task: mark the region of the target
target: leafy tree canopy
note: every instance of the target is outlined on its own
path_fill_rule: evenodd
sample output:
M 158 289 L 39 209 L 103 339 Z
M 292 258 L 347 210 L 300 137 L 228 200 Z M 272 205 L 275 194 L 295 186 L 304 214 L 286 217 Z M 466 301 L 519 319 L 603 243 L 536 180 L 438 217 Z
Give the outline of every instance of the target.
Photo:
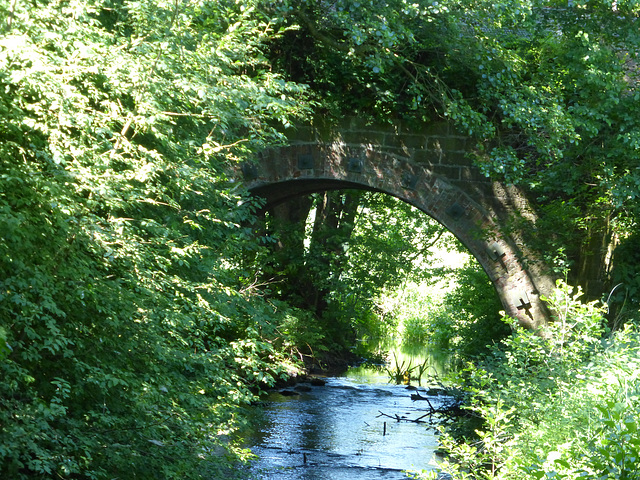
M 276 35 L 268 22 L 253 14 L 251 6 L 229 1 L 64 1 L 4 2 L 0 7 L 0 299 L 0 477 L 9 478 L 216 478 L 225 456 L 205 454 L 226 443 L 223 434 L 234 429 L 234 410 L 287 368 L 285 360 L 269 341 L 288 309 L 267 304 L 236 279 L 242 276 L 236 256 L 255 244 L 246 227 L 255 209 L 225 177 L 224 167 L 266 144 L 280 141 L 278 130 L 305 113 L 305 89 L 272 72 L 262 53 L 264 39 Z
M 638 215 L 640 125 L 637 56 L 640 50 L 639 7 L 638 1 L 559 1 L 535 0 L 413 2 L 397 0 L 391 2 L 342 0 L 334 2 L 275 2 L 270 9 L 290 28 L 270 45 L 270 55 L 275 65 L 292 79 L 309 84 L 323 101 L 323 107 L 337 115 L 349 110 L 378 121 L 401 119 L 411 122 L 447 119 L 477 142 L 472 154 L 486 175 L 527 189 L 543 216 L 554 215 L 558 222 L 547 221 L 526 227 L 538 237 L 555 240 L 541 249 L 561 251 L 575 260 L 594 248 L 586 245 L 594 236 L 624 235 L 637 225 Z

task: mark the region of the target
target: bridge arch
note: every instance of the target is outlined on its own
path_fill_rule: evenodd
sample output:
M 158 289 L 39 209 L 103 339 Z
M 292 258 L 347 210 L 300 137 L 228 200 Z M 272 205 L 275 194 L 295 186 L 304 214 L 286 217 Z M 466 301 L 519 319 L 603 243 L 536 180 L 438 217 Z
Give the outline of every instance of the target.
M 312 140 L 294 140 L 290 145 L 266 150 L 259 155 L 256 161 L 242 164 L 235 173 L 253 194 L 265 198 L 268 208 L 297 196 L 325 190 L 348 189 L 362 189 L 382 192 L 396 197 L 412 205 L 433 218 L 451 231 L 480 263 L 495 287 L 506 313 L 527 328 L 535 328 L 547 322 L 549 313 L 540 296 L 549 294 L 554 280 L 533 265 L 531 255 L 516 235 L 505 233 L 506 210 L 523 209 L 523 197 L 494 182 L 490 182 L 477 175 L 466 175 L 480 180 L 464 180 L 460 170 L 456 173 L 451 162 L 442 164 L 448 152 L 441 148 L 438 163 L 419 161 L 405 145 L 401 152 L 385 149 L 383 145 L 369 141 L 348 143 L 342 138 L 334 136 L 330 141 L 320 140 L 316 137 Z M 473 167 L 467 161 L 463 167 L 472 172 Z M 459 162 L 460 155 L 450 155 L 455 161 Z M 448 168 L 437 173 L 438 165 Z

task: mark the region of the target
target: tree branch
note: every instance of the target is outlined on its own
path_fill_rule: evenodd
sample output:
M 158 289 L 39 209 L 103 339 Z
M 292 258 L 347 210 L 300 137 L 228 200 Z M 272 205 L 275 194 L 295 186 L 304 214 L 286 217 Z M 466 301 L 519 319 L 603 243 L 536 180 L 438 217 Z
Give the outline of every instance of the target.
M 362 54 L 371 51 L 372 47 L 368 45 L 361 45 L 354 47 L 348 45 L 348 44 L 339 42 L 334 38 L 327 35 L 318 30 L 312 20 L 302 11 L 296 11 L 295 14 L 302 22 L 309 31 L 309 32 L 314 38 L 331 47 L 342 52 Z

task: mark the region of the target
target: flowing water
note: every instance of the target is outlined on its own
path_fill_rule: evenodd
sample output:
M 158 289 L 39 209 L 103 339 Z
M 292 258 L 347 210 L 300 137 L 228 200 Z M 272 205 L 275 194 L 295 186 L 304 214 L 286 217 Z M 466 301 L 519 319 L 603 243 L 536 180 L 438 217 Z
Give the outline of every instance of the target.
M 275 392 L 266 397 L 261 405 L 254 410 L 253 430 L 247 437 L 247 444 L 258 457 L 252 466 L 252 473 L 259 479 L 298 480 L 342 480 L 407 479 L 406 470 L 416 471 L 434 469 L 433 461 L 438 442 L 434 428 L 429 422 L 429 405 L 424 401 L 411 401 L 412 392 L 403 385 L 389 384 L 387 375 L 359 375 L 352 372 L 351 376 L 327 378 L 325 386 L 299 385 L 297 395 L 287 396 Z M 435 408 L 448 398 L 434 396 L 429 399 Z M 426 423 L 409 422 L 423 416 Z M 396 415 L 404 420 L 395 421 Z

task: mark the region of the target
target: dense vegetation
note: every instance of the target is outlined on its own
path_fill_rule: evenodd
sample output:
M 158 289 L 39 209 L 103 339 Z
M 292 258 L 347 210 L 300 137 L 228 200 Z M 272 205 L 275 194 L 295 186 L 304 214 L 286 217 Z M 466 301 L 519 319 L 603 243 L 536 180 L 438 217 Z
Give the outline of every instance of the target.
M 451 468 L 458 478 L 637 478 L 639 393 L 637 389 L 638 252 L 640 118 L 637 59 L 640 43 L 637 1 L 575 0 L 568 6 L 552 1 L 445 1 L 79 0 L 0 3 L 0 475 L 4 478 L 231 478 L 242 473 L 234 464 L 246 455 L 228 439 L 241 419 L 238 408 L 324 350 L 351 348 L 358 337 L 381 335 L 402 321 L 408 336 L 422 333 L 471 362 L 459 379 L 472 391 L 484 429 L 466 445 L 450 440 Z M 550 301 L 559 317 L 544 335 L 517 330 L 489 349 L 485 337 L 507 335 L 483 278 L 473 266 L 458 275 L 468 288 L 452 291 L 425 323 L 422 309 L 388 316 L 380 301 L 406 283 L 425 281 L 443 272 L 431 269 L 426 247 L 438 239 L 442 229 L 393 199 L 362 192 L 327 192 L 298 200 L 296 222 L 272 210 L 258 220 L 262 205 L 226 177 L 229 165 L 253 159 L 262 148 L 284 141 L 283 131 L 316 114 L 338 119 L 346 111 L 377 121 L 423 122 L 445 117 L 476 141 L 475 159 L 487 175 L 524 188 L 538 211 L 530 240 L 569 281 L 582 282 L 590 298 L 603 297 L 607 308 L 581 303 L 564 283 Z
M 516 219 L 531 234 L 526 243 L 538 248 L 563 277 L 568 270 L 572 281 L 581 283 L 590 297 L 597 298 L 608 286 L 611 246 L 636 240 L 631 238 L 638 215 L 638 153 L 639 139 L 637 55 L 640 35 L 637 23 L 638 3 L 634 1 L 523 1 L 457 1 L 421 2 L 368 0 L 327 2 L 277 2 L 292 28 L 272 43 L 271 51 L 275 64 L 293 79 L 321 92 L 322 106 L 328 113 L 346 111 L 380 121 L 401 119 L 407 122 L 445 117 L 477 142 L 471 154 L 486 175 L 526 188 L 536 207 L 540 220 Z M 627 268 L 619 265 L 619 275 L 626 280 L 626 290 L 634 298 L 637 287 Z M 621 256 L 617 261 L 624 265 L 627 259 Z
M 236 2 L 126 2 L 98 1 L 2 3 L 0 54 L 0 273 L 1 362 L 0 367 L 0 475 L 4 478 L 212 478 L 224 464 L 225 435 L 234 428 L 235 409 L 291 366 L 275 344 L 280 326 L 292 313 L 287 306 L 267 303 L 256 294 L 250 270 L 243 270 L 244 251 L 260 248 L 250 229 L 255 205 L 225 179 L 224 166 L 279 138 L 275 126 L 294 120 L 304 109 L 304 89 L 269 71 L 260 51 L 263 32 L 273 34 L 269 27 Z
M 379 340 L 394 333 L 398 325 L 399 316 L 381 305 L 381 298 L 385 293 L 404 289 L 409 281 L 430 283 L 444 272 L 434 263 L 438 260 L 432 247 L 462 249 L 460 244 L 443 235 L 446 231 L 442 226 L 414 208 L 388 195 L 362 191 L 345 190 L 326 192 L 301 198 L 289 203 L 285 212 L 275 210 L 266 218 L 266 229 L 279 240 L 271 244 L 266 257 L 259 262 L 261 275 L 273 285 L 267 290 L 270 296 L 287 302 L 314 315 L 316 325 L 328 339 L 323 347 L 335 350 L 349 349 L 356 340 Z M 291 210 L 297 213 L 292 219 Z
M 637 468 L 640 451 L 638 416 L 640 409 L 640 385 L 638 381 L 639 341 L 637 327 L 633 325 L 603 337 L 606 308 L 596 302 L 586 303 L 580 301 L 581 291 L 560 282 L 549 302 L 559 315 L 543 336 L 514 327 L 514 333 L 492 349 L 491 353 L 460 372 L 459 381 L 472 393 L 473 403 L 471 407 L 478 429 L 460 439 L 460 432 L 446 432 L 441 443 L 450 456 L 439 467 L 461 480 L 530 478 L 587 479 L 638 479 L 640 475 Z M 435 473 L 424 473 L 416 477 L 436 479 Z

